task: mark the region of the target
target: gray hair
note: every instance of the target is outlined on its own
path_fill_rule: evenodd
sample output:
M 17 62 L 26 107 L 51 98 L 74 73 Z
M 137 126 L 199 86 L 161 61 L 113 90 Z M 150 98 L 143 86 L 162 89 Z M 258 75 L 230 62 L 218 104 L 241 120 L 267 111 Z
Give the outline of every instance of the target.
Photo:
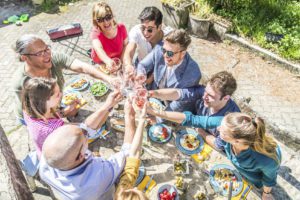
M 31 34 L 26 34 L 22 36 L 16 41 L 16 44 L 14 48 L 15 52 L 21 55 L 27 53 L 28 53 L 27 50 L 28 46 L 35 42 L 36 41 L 40 40 L 43 41 L 41 38 L 35 35 Z

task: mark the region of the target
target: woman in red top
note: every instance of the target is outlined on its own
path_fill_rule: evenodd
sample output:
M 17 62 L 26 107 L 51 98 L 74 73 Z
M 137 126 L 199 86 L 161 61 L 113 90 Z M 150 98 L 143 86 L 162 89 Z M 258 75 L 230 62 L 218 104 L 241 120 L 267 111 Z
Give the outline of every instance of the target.
M 106 68 L 111 71 L 115 71 L 114 70 L 116 66 L 112 58 L 117 58 L 121 59 L 126 46 L 128 43 L 127 31 L 124 24 L 117 24 L 114 18 L 113 12 L 108 4 L 104 2 L 100 2 L 95 4 L 93 8 L 93 29 L 91 35 L 93 49 L 92 50 L 91 56 L 94 62 L 99 64 L 104 63 L 106 64 Z

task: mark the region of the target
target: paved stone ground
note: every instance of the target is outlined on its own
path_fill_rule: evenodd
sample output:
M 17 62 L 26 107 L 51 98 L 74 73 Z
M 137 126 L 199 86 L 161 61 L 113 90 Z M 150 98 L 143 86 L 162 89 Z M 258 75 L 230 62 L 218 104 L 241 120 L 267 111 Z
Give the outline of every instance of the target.
M 300 120 L 300 81 L 299 77 L 280 67 L 278 65 L 234 44 L 231 44 L 227 42 L 221 43 L 194 38 L 189 51 L 194 59 L 201 65 L 201 69 L 204 74 L 208 76 L 216 72 L 223 70 L 228 70 L 232 72 L 238 81 L 238 89 L 236 93 L 236 99 L 244 99 L 251 98 L 249 105 L 251 109 L 271 123 L 276 125 L 283 132 L 287 132 L 294 136 L 300 135 L 300 123 L 296 123 Z M 79 40 L 78 44 L 86 49 L 90 48 L 89 32 L 91 29 L 91 10 L 94 0 L 83 0 L 81 2 L 71 5 L 61 13 L 53 14 L 40 13 L 31 17 L 29 23 L 25 23 L 20 28 L 14 25 L 10 25 L 0 28 L 1 39 L 0 44 L 1 51 L 0 58 L 0 83 L 2 87 L 0 89 L 0 122 L 6 132 L 9 133 L 9 139 L 18 159 L 23 158 L 28 150 L 28 138 L 26 130 L 22 127 L 16 130 L 15 118 L 13 112 L 13 95 L 10 90 L 11 80 L 14 72 L 17 68 L 22 66 L 22 63 L 18 62 L 11 48 L 17 38 L 26 33 L 34 33 L 39 35 L 43 38 L 56 50 L 66 51 L 66 48 L 59 44 L 51 42 L 45 32 L 47 29 L 72 22 L 80 22 L 84 30 L 84 34 Z M 300 164 L 299 151 L 299 146 L 293 149 L 289 149 L 286 145 L 281 144 L 283 155 L 283 159 L 277 189 L 275 193 L 276 199 L 300 199 L 299 193 L 300 187 L 300 168 L 296 166 Z M 146 6 L 153 5 L 160 7 L 160 2 L 157 0 L 125 0 L 121 1 L 115 0 L 109 0 L 108 2 L 112 7 L 119 22 L 124 22 L 129 30 L 134 24 L 138 23 L 137 17 L 139 12 Z M 4 158 L 0 158 L 0 199 L 15 199 L 9 195 L 9 188 L 2 186 L 9 182 L 9 177 L 6 176 Z M 6 12 L 10 9 L 9 15 L 14 14 L 18 14 L 24 11 L 16 5 L 10 5 L 14 8 L 11 8 L 7 5 L 0 4 L 0 15 Z M 44 189 L 37 191 L 43 195 L 36 194 L 35 199 L 49 199 Z M 74 51 L 74 56 L 88 62 L 89 59 Z M 18 13 L 12 13 L 13 10 Z

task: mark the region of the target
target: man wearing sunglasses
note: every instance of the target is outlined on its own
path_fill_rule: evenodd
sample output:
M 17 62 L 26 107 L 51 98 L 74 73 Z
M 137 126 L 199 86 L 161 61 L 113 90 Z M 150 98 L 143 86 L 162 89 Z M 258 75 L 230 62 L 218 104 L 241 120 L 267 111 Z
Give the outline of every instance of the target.
M 191 57 L 187 51 L 188 46 L 191 42 L 191 38 L 184 30 L 180 29 L 181 30 L 175 30 L 169 33 L 164 39 L 162 46 L 158 45 L 154 48 L 152 52 L 145 57 L 138 65 L 138 71 L 142 71 L 144 68 L 148 76 L 153 73 L 154 79 L 151 84 L 148 85 L 148 88 L 152 89 L 173 88 L 183 88 L 190 87 L 198 85 L 201 78 L 201 74 L 200 69 L 198 65 Z M 174 101 L 170 102 L 164 102 L 168 105 L 167 109 L 177 111 L 183 111 L 183 108 L 188 108 L 190 105 L 183 101 Z
M 19 68 L 14 76 L 13 81 L 13 89 L 15 93 L 15 109 L 17 117 L 22 124 L 24 124 L 20 96 L 21 91 L 26 80 L 33 77 L 39 77 L 52 78 L 56 79 L 61 91 L 63 90 L 64 82 L 63 69 L 67 69 L 75 72 L 87 74 L 95 78 L 103 80 L 107 82 L 112 82 L 113 79 L 107 75 L 86 63 L 62 53 L 52 51 L 50 46 L 45 43 L 42 39 L 37 36 L 33 35 L 22 35 L 16 42 L 15 50 L 19 55 L 21 61 L 25 62 L 25 65 Z M 76 114 L 78 110 L 74 104 L 65 108 L 64 112 L 67 116 L 71 116 Z
M 138 19 L 141 21 L 141 24 L 136 25 L 130 30 L 129 35 L 129 42 L 126 48 L 124 55 L 124 63 L 126 63 L 128 67 L 135 65 L 140 61 L 148 54 L 149 54 L 156 44 L 161 43 L 164 35 L 166 34 L 167 30 L 162 30 L 162 20 L 163 16 L 161 12 L 158 8 L 154 7 L 146 7 L 140 14 Z M 132 65 L 134 55 L 137 49 L 137 58 Z

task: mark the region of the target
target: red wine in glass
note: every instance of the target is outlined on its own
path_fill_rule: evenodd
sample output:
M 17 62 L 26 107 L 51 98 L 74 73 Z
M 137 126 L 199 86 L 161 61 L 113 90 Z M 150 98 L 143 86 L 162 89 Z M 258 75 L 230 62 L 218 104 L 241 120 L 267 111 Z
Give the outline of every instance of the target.
M 144 74 L 138 74 L 135 79 L 135 82 L 136 80 L 137 84 L 142 85 L 145 83 L 146 79 L 146 75 Z
M 136 106 L 141 109 L 142 109 L 146 101 L 146 98 L 137 96 L 135 100 Z
M 141 97 L 146 98 L 147 96 L 147 90 L 143 88 L 139 88 L 141 89 L 137 89 L 136 94 L 137 97 Z

